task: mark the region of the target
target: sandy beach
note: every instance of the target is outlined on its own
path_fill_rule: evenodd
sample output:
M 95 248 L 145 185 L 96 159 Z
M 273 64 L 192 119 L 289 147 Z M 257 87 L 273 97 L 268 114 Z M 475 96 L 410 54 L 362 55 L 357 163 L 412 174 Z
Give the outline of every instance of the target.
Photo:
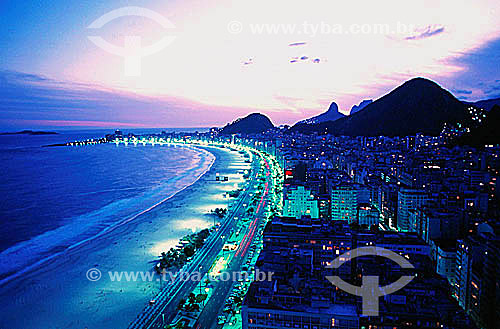
M 131 272 L 152 271 L 154 261 L 161 252 L 175 246 L 183 236 L 213 225 L 214 217 L 208 212 L 217 207 L 227 207 L 234 199 L 223 198 L 224 192 L 231 191 L 244 182 L 241 172 L 250 166 L 240 154 L 223 149 L 206 148 L 217 157 L 211 168 L 196 182 L 163 203 L 137 217 L 133 221 L 57 257 L 45 263 L 41 266 L 0 287 L 0 302 L 2 306 L 0 321 L 0 328 L 10 329 L 33 328 L 47 329 L 64 328 L 126 328 L 158 291 L 161 283 L 155 279 L 149 282 L 139 279 L 135 281 L 112 281 L 107 272 L 124 271 Z M 87 272 L 93 268 L 98 269 L 102 275 L 98 281 L 92 281 L 87 278 Z M 215 181 L 216 173 L 230 177 L 227 182 Z

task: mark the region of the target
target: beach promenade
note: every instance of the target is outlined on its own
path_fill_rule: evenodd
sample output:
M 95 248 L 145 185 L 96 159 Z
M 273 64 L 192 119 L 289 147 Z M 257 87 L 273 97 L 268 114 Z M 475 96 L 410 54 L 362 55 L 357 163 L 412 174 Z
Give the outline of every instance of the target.
M 247 205 L 251 203 L 252 196 L 257 192 L 257 182 L 262 176 L 257 173 L 262 165 L 265 179 L 270 179 L 270 167 L 266 160 L 255 153 L 251 174 L 245 188 L 221 224 L 219 230 L 211 235 L 203 247 L 195 256 L 183 271 L 191 274 L 195 272 L 207 273 L 210 269 L 228 238 L 234 232 L 236 220 L 245 216 Z M 198 282 L 190 280 L 183 280 L 179 278 L 165 287 L 155 298 L 155 303 L 146 307 L 129 328 L 162 328 L 176 315 L 178 303 L 197 287 Z M 262 218 L 270 187 L 270 182 L 266 182 L 263 194 L 258 203 L 255 212 L 251 214 L 250 223 L 227 270 L 233 272 L 240 271 L 256 235 L 256 230 Z M 218 311 L 223 307 L 225 299 L 234 282 L 230 281 L 218 282 L 214 292 L 204 308 L 197 322 L 198 328 L 209 328 L 209 324 L 216 324 Z
M 182 237 L 213 225 L 213 216 L 209 212 L 217 207 L 225 208 L 236 199 L 223 196 L 234 189 L 236 184 L 242 187 L 245 182 L 242 172 L 250 167 L 243 156 L 237 152 L 219 148 L 211 148 L 210 152 L 216 156 L 216 160 L 208 172 L 191 185 L 166 201 L 128 223 L 79 247 L 70 250 L 40 267 L 1 287 L 0 296 L 3 306 L 0 327 L 9 328 L 125 328 L 134 320 L 148 302 L 157 295 L 164 282 L 138 280 L 134 281 L 111 281 L 107 274 L 111 271 L 142 272 L 151 271 L 161 251 L 166 251 L 177 244 Z M 90 281 L 85 277 L 89 268 L 98 268 L 103 274 L 99 281 Z M 228 176 L 230 181 L 216 181 L 216 174 Z M 30 316 L 25 316 L 24 309 L 31 309 Z M 39 303 L 42 298 L 45 302 Z

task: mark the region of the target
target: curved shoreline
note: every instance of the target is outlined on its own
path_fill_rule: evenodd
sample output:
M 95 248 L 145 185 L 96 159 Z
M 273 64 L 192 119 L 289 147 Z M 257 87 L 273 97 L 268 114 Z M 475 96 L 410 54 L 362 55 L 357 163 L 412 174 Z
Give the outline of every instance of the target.
M 158 275 L 151 280 L 140 279 L 136 280 L 112 280 L 110 273 L 142 273 L 152 271 L 153 260 L 157 259 L 160 253 L 176 245 L 182 237 L 213 225 L 213 219 L 209 211 L 217 207 L 228 207 L 234 199 L 224 198 L 222 194 L 234 189 L 234 184 L 245 184 L 242 171 L 250 166 L 242 155 L 229 149 L 206 147 L 201 148 L 215 155 L 216 159 L 211 168 L 194 183 L 166 201 L 127 224 L 121 226 L 46 263 L 35 270 L 27 273 L 1 287 L 0 292 L 0 302 L 3 306 L 0 312 L 0 328 L 16 328 L 20 329 L 37 328 L 126 328 L 158 293 L 162 283 L 157 281 Z M 90 281 L 85 274 L 92 268 L 98 268 L 102 275 L 99 281 Z M 229 176 L 229 181 L 215 181 L 216 173 Z
M 183 148 L 192 149 L 205 154 L 209 156 L 210 162 L 202 172 L 196 176 L 195 175 L 193 181 L 172 193 L 158 202 L 147 208 L 135 214 L 130 217 L 106 227 L 94 235 L 74 243 L 64 249 L 64 250 L 56 252 L 35 262 L 19 271 L 14 272 L 1 279 L 0 280 L 0 288 L 13 280 L 14 280 L 31 271 L 38 269 L 41 265 L 84 245 L 94 240 L 104 236 L 112 232 L 118 228 L 131 222 L 166 202 L 178 194 L 194 184 L 210 170 L 215 163 L 216 157 L 214 154 L 203 148 L 191 145 L 179 144 L 175 144 L 175 145 Z M 11 248 L 4 250 L 4 252 L 8 251 L 16 246 L 11 247 Z M 18 246 L 17 249 L 21 249 L 24 246 Z

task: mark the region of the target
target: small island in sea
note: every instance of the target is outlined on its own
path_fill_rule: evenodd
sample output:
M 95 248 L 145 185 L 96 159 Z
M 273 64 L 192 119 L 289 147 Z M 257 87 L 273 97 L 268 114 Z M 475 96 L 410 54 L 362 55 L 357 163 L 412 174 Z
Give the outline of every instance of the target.
M 0 135 L 55 135 L 59 134 L 57 132 L 47 131 L 40 131 L 26 130 L 22 130 L 24 131 L 12 132 L 8 132 L 0 133 Z

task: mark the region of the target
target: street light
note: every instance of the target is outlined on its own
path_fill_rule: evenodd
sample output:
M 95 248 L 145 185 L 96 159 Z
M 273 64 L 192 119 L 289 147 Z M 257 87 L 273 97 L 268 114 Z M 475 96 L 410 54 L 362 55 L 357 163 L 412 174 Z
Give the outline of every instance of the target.
M 201 294 L 201 285 L 202 281 L 200 278 L 199 284 L 200 296 Z M 201 264 L 198 269 L 199 273 L 200 274 L 201 274 L 202 266 Z
M 220 238 L 222 239 L 223 243 L 222 249 L 223 255 L 223 259 L 225 257 L 224 250 L 224 240 L 225 236 L 223 235 L 221 235 Z

